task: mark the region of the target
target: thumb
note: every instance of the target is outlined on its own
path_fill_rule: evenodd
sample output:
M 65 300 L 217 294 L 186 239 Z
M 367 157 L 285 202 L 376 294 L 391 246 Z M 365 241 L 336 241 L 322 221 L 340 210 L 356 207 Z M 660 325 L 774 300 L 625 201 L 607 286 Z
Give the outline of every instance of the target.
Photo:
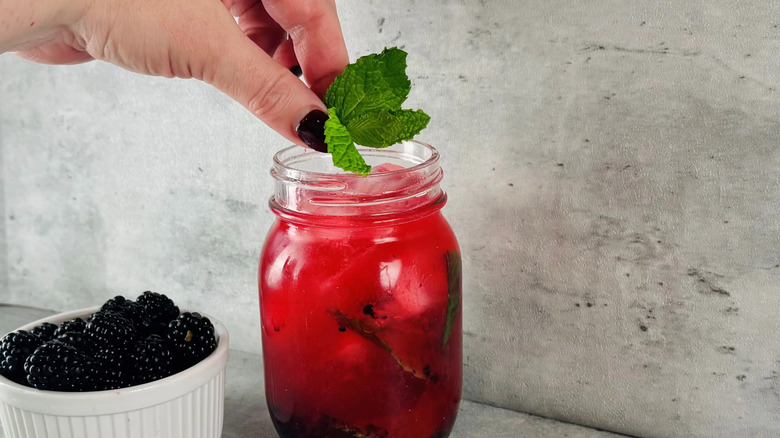
M 324 141 L 324 123 L 327 118 L 325 106 L 321 99 L 288 69 L 280 65 L 242 33 L 239 32 L 218 48 L 221 52 L 211 57 L 212 65 L 205 65 L 203 79 L 240 103 L 271 128 L 296 144 L 304 145 L 323 152 L 327 150 Z

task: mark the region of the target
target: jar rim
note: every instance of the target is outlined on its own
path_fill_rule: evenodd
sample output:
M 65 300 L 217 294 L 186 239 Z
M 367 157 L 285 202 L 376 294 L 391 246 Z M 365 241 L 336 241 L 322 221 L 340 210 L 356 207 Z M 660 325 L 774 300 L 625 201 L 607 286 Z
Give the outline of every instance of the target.
M 329 172 L 308 170 L 292 166 L 308 159 L 326 157 L 330 158 L 328 154 L 319 152 L 297 145 L 292 145 L 278 151 L 273 157 L 274 167 L 271 173 L 274 178 L 284 180 L 291 180 L 296 182 L 337 180 L 363 178 L 386 178 L 396 176 L 400 174 L 417 172 L 430 167 L 438 165 L 440 158 L 438 150 L 430 144 L 415 140 L 411 140 L 380 149 L 376 148 L 358 147 L 358 149 L 364 157 L 373 158 L 383 157 L 387 158 L 406 159 L 413 164 L 411 166 L 377 173 L 371 173 L 365 176 L 353 173 L 344 172 L 332 165 L 334 172 Z M 428 156 L 423 159 L 415 157 L 408 152 L 403 152 L 411 146 L 425 152 Z
M 332 164 L 332 155 L 318 152 L 298 146 L 288 147 L 275 154 L 271 175 L 276 181 L 275 191 L 270 201 L 270 207 L 279 216 L 298 221 L 316 218 L 317 223 L 327 223 L 326 218 L 353 218 L 356 223 L 363 219 L 373 222 L 403 220 L 440 209 L 446 201 L 446 194 L 438 186 L 444 175 L 439 163 L 440 155 L 433 146 L 417 141 L 407 141 L 384 149 L 360 148 L 361 153 L 368 164 L 375 165 L 387 164 L 401 166 L 363 176 L 338 169 Z

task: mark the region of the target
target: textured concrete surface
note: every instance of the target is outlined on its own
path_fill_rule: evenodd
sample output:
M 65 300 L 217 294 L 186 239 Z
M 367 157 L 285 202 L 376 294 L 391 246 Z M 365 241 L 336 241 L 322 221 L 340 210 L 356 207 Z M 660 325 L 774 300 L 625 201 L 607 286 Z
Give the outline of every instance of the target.
M 224 425 L 222 438 L 268 438 L 276 436 L 268 411 L 264 394 L 262 358 L 258 352 L 247 352 L 231 350 L 226 371 Z M 542 438 L 606 438 L 623 436 L 525 414 L 464 400 L 461 404 L 456 424 L 450 438 L 492 437 L 497 438 L 537 437 Z M 7 332 L 27 323 L 50 316 L 53 312 L 36 308 L 0 305 L 0 338 Z M 0 427 L 0 438 L 5 437 L 1 426 Z
M 780 435 L 780 300 L 780 222 L 780 152 L 777 148 L 780 120 L 780 4 L 776 1 L 584 1 L 339 1 L 352 58 L 396 44 L 408 50 L 413 87 L 409 107 L 422 106 L 434 119 L 421 137 L 441 149 L 450 201 L 445 211 L 461 240 L 465 266 L 465 394 L 468 399 L 638 436 L 765 437 Z M 3 54 L 0 58 L 0 136 L 9 288 L 0 292 L 0 301 L 62 309 L 91 305 L 117 293 L 134 295 L 148 288 L 165 292 L 191 308 L 205 308 L 228 323 L 238 350 L 257 351 L 256 259 L 271 216 L 265 205 L 272 188 L 267 172 L 272 154 L 285 143 L 225 97 L 198 82 L 139 77 L 99 63 L 73 67 L 36 66 Z
M 5 204 L 4 195 L 5 191 L 3 186 L 4 182 L 2 161 L 3 153 L 2 135 L 0 133 L 0 290 L 8 290 L 8 267 L 7 254 L 8 254 L 5 222 L 6 218 L 5 211 Z M 2 124 L 0 124 L 0 132 L 2 132 Z

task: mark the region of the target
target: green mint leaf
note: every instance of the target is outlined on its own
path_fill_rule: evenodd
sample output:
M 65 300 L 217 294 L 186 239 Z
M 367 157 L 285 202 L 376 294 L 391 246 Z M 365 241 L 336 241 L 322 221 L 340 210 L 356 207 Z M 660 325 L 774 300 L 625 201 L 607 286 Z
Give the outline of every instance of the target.
M 387 111 L 373 111 L 371 112 L 362 114 L 353 118 L 346 126 L 350 133 L 355 143 L 369 147 L 380 148 L 387 147 L 397 142 L 403 128 L 400 119 Z
M 406 140 L 411 140 L 427 126 L 431 117 L 421 110 L 397 110 L 390 113 L 395 116 L 400 122 L 402 128 L 400 134 L 395 143 Z
M 337 77 L 327 91 L 324 99 L 330 118 L 325 125 L 326 142 L 336 167 L 363 175 L 369 174 L 372 168 L 365 163 L 354 144 L 377 148 L 383 148 L 412 138 L 421 132 L 429 123 L 430 117 L 421 110 L 400 109 L 410 91 L 411 83 L 406 74 L 406 52 L 397 48 L 388 48 L 380 53 L 365 56 L 346 67 L 343 73 Z
M 460 305 L 462 290 L 462 260 L 459 252 L 455 250 L 451 250 L 446 253 L 447 276 L 448 282 L 448 297 L 444 333 L 442 340 L 442 349 L 446 346 L 450 338 L 454 324 Z
M 400 367 L 406 372 L 411 373 L 414 377 L 422 379 L 427 379 L 424 373 L 419 372 L 401 360 L 393 351 L 385 341 L 378 337 L 374 328 L 362 323 L 358 318 L 352 318 L 337 310 L 328 311 L 339 324 L 342 327 L 349 329 L 365 339 L 373 343 L 387 352 Z
M 374 148 L 383 148 L 402 141 L 411 139 L 426 127 L 431 118 L 421 110 L 398 110 L 396 111 L 374 111 L 354 117 L 346 126 L 355 143 Z
M 334 165 L 344 170 L 357 173 L 363 175 L 369 174 L 371 170 L 357 150 L 347 127 L 343 125 L 338 117 L 334 108 L 328 109 L 329 118 L 325 123 L 325 140 L 328 147 L 328 152 L 332 153 L 332 158 Z
M 355 117 L 368 112 L 379 110 L 398 110 L 406 99 L 411 88 L 411 83 L 406 74 L 406 59 L 407 53 L 397 48 L 387 48 L 379 54 L 368 55 L 360 58 L 353 64 L 348 65 L 342 74 L 336 78 L 327 91 L 324 100 L 327 107 L 336 109 L 340 119 L 347 124 Z

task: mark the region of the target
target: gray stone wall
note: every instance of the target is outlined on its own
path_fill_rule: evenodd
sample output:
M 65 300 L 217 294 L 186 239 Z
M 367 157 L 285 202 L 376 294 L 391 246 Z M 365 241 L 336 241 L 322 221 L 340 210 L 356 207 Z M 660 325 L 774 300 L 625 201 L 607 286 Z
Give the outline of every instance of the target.
M 5 210 L 3 168 L 2 161 L 0 161 L 0 243 L 0 294 L 1 294 L 8 290 L 8 277 L 7 270 L 8 266 L 7 257 L 8 252 L 7 249 L 6 229 L 5 225 L 6 217 Z M 0 159 L 3 155 L 2 135 L 0 133 Z M 0 125 L 0 132 L 2 132 L 2 125 Z
M 420 138 L 441 149 L 450 201 L 444 212 L 459 235 L 465 261 L 465 396 L 472 400 L 639 436 L 760 437 L 780 436 L 780 250 L 780 153 L 777 148 L 780 123 L 780 4 L 776 1 L 589 1 L 339 1 L 343 25 L 352 58 L 395 44 L 408 50 L 413 89 L 408 106 L 425 108 L 433 121 Z M 71 67 L 38 66 L 4 55 L 0 57 L 0 138 L 5 220 L 8 286 L 0 291 L 0 301 L 60 309 L 92 305 L 117 293 L 134 294 L 150 288 L 172 295 L 185 306 L 204 309 L 229 324 L 235 348 L 259 352 L 256 264 L 263 237 L 273 218 L 265 205 L 273 187 L 268 175 L 272 154 L 286 143 L 227 98 L 198 82 L 140 77 L 100 63 Z

